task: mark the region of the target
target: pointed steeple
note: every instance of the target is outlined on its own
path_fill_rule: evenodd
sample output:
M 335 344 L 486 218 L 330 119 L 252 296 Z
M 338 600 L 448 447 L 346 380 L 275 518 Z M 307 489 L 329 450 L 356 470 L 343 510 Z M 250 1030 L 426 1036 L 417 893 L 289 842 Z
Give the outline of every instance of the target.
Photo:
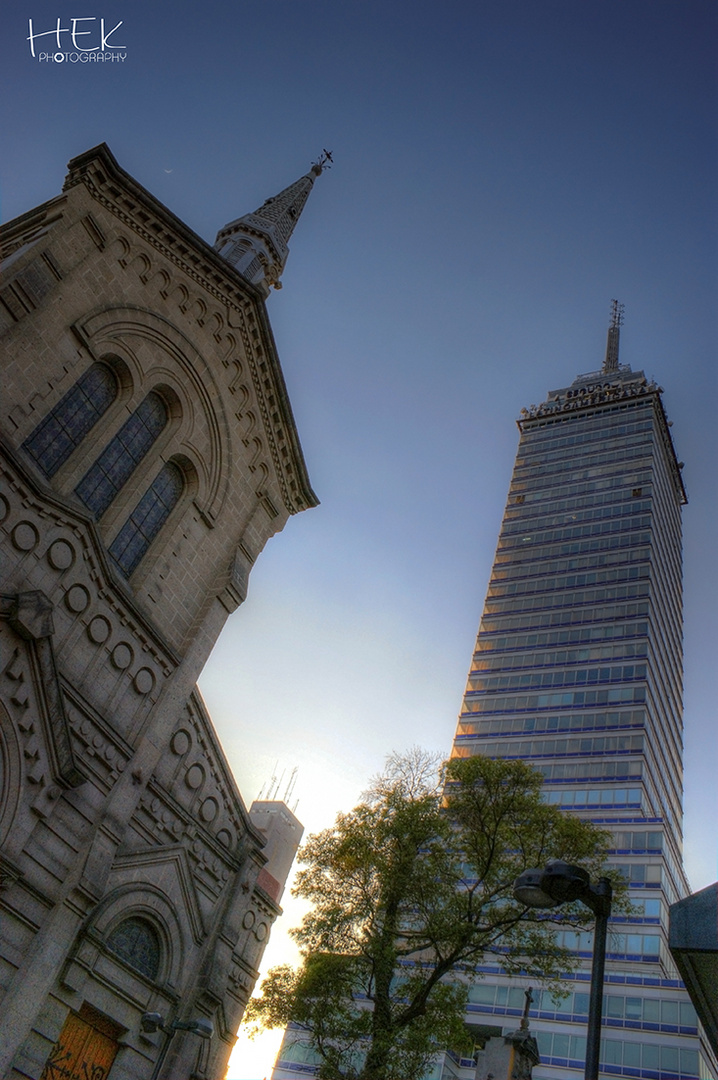
M 608 332 L 606 354 L 602 369 L 603 373 L 617 372 L 619 368 L 619 350 L 620 328 L 623 322 L 625 305 L 614 299 L 611 303 L 611 322 Z
M 331 154 L 325 150 L 309 172 L 266 202 L 253 213 L 247 214 L 223 227 L 217 235 L 214 248 L 249 281 L 256 285 L 267 297 L 271 287 L 281 288 L 280 279 L 289 253 L 288 242 L 317 177 L 327 168 L 331 167 Z

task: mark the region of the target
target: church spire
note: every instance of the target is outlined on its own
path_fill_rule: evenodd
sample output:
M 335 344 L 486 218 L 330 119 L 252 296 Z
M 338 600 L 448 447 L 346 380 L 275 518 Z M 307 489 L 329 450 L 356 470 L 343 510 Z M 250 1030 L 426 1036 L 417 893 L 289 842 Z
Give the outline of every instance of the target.
M 214 248 L 248 280 L 259 287 L 266 297 L 271 287 L 281 288 L 280 278 L 285 266 L 289 251 L 288 242 L 317 177 L 327 168 L 331 168 L 332 158 L 330 152 L 324 150 L 309 172 L 266 202 L 253 213 L 247 214 L 223 227 L 217 235 Z
M 614 298 L 611 302 L 611 322 L 608 331 L 606 354 L 602 369 L 603 373 L 617 372 L 619 367 L 618 359 L 619 355 L 619 348 L 620 328 L 623 322 L 625 305 Z

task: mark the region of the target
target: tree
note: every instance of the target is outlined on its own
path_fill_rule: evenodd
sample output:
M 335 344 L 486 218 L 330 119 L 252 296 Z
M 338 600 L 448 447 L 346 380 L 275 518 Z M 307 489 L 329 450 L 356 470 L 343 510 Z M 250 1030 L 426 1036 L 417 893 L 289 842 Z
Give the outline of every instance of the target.
M 581 904 L 566 905 L 551 914 L 524 907 L 513 899 L 513 881 L 525 868 L 544 865 L 552 857 L 583 866 L 593 876 L 604 871 L 607 835 L 591 824 L 541 801 L 542 777 L 524 762 L 475 757 L 451 759 L 441 769 L 419 750 L 391 756 L 386 770 L 351 813 L 338 815 L 334 827 L 309 837 L 300 852 L 301 869 L 292 893 L 314 904 L 294 934 L 303 952 L 303 966 L 297 971 L 285 966 L 271 970 L 262 984 L 260 997 L 251 999 L 246 1018 L 257 1027 L 283 1026 L 292 1021 L 302 1026 L 320 1059 L 319 1076 L 331 1080 L 417 1080 L 439 1048 L 460 1048 L 467 1042 L 463 1019 L 468 983 L 477 977 L 476 966 L 492 953 L 508 973 L 527 972 L 560 991 L 560 975 L 576 966 L 575 957 L 555 941 L 556 923 L 582 928 L 592 916 Z

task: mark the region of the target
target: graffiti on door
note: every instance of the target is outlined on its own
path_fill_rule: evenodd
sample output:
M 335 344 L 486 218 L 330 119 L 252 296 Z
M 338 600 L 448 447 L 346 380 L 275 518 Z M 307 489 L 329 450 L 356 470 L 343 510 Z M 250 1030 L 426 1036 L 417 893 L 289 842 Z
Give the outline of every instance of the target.
M 118 1049 L 117 1041 L 77 1014 L 69 1014 L 61 1033 L 46 1062 L 40 1080 L 106 1080 Z

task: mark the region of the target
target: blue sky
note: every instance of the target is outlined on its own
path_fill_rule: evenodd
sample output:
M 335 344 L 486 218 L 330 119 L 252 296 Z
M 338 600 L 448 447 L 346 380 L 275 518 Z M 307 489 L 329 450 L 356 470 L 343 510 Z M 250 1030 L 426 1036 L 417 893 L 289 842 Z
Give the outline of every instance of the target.
M 417 743 L 448 753 L 481 610 L 516 447 L 518 410 L 602 363 L 610 298 L 627 304 L 620 359 L 658 378 L 691 498 L 685 512 L 686 760 L 686 862 L 694 889 L 715 881 L 718 816 L 715 751 L 716 529 L 715 445 L 717 89 L 718 8 L 712 0 L 514 0 L 422 2 L 358 0 L 209 0 L 203 4 L 95 0 L 79 9 L 73 0 L 20 0 L 4 13 L 0 63 L 9 87 L 0 104 L 2 215 L 6 220 L 59 192 L 68 158 L 104 140 L 124 167 L 210 243 L 218 229 L 304 173 L 325 146 L 337 164 L 318 181 L 293 237 L 283 288 L 267 302 L 309 470 L 322 506 L 290 521 L 256 564 L 245 605 L 230 621 L 200 684 L 247 801 L 273 776 L 297 770 L 298 815 L 314 830 L 351 805 L 388 752 Z M 112 64 L 41 63 L 30 55 L 27 23 L 48 30 L 60 15 L 124 23 L 113 40 L 126 46 L 126 61 Z M 257 1076 L 239 1064 L 231 1076 Z

